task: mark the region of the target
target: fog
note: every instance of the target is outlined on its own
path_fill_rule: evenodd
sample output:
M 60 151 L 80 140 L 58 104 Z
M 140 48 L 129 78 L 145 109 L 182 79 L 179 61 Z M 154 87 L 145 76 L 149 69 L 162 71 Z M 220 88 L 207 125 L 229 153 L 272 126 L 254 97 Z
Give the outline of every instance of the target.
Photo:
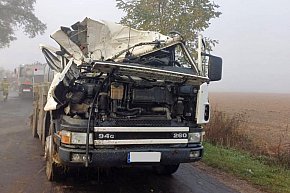
M 219 0 L 215 2 L 221 6 L 219 10 L 223 13 L 220 18 L 212 21 L 212 24 L 205 34 L 211 38 L 218 39 L 220 43 L 214 49 L 214 53 L 223 57 L 224 62 L 223 75 L 223 80 L 213 85 L 211 90 L 224 91 L 260 92 L 273 92 L 290 93 L 290 61 L 289 63 L 290 38 L 289 34 L 290 30 L 290 13 L 289 11 L 290 1 L 285 0 L 269 1 L 257 0 L 253 1 L 235 0 Z
M 211 91 L 230 92 L 270 92 L 290 93 L 290 78 L 289 74 L 290 70 L 289 61 L 290 39 L 289 35 L 290 29 L 290 14 L 289 10 L 290 2 L 286 0 L 269 1 L 255 0 L 257 1 L 231 0 L 216 0 L 215 2 L 220 5 L 219 9 L 222 13 L 221 17 L 211 21 L 211 26 L 204 32 L 204 36 L 219 40 L 219 44 L 213 49 L 215 50 L 211 53 L 222 57 L 224 62 L 223 71 L 223 80 L 212 84 Z M 78 1 L 80 0 L 60 1 L 55 0 L 45 1 L 37 1 L 36 8 L 36 14 L 48 27 L 44 35 L 31 39 L 24 36 L 20 30 L 16 33 L 18 40 L 12 42 L 9 48 L 0 50 L 0 66 L 11 69 L 11 70 L 21 64 L 37 62 L 35 61 L 45 62 L 44 58 L 38 47 L 39 43 L 44 43 L 57 46 L 48 36 L 60 27 L 59 26 L 69 26 L 75 22 L 81 20 L 86 16 L 95 19 L 99 19 L 110 20 L 118 22 L 123 14 L 122 12 L 115 7 L 115 0 L 110 0 L 104 1 L 96 0 Z

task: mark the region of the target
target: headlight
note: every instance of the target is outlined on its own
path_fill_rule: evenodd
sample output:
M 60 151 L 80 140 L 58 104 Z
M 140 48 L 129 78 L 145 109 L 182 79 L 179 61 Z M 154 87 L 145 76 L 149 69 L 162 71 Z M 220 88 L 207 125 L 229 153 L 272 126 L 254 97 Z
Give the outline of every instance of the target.
M 87 134 L 86 133 L 72 132 L 64 130 L 63 130 L 59 132 L 59 134 L 61 137 L 61 142 L 65 144 L 70 144 L 81 145 L 85 145 L 86 143 L 86 138 Z M 89 144 L 93 145 L 93 137 L 92 133 L 90 133 L 89 138 Z
M 84 145 L 86 144 L 86 140 L 87 134 L 85 133 L 80 133 L 72 132 L 72 134 L 71 143 L 74 144 Z M 92 146 L 93 142 L 93 136 L 91 132 L 89 135 L 89 144 L 91 144 Z
M 203 138 L 204 132 L 198 132 L 196 133 L 188 133 L 188 143 L 199 143 L 203 141 Z

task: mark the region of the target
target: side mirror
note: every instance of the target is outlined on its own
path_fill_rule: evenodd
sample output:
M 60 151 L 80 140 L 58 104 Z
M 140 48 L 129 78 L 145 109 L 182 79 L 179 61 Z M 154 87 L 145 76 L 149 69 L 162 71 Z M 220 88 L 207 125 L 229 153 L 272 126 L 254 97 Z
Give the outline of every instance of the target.
M 221 80 L 222 76 L 222 58 L 216 56 L 210 55 L 209 54 L 208 71 L 208 76 L 211 82 L 212 81 L 217 81 Z

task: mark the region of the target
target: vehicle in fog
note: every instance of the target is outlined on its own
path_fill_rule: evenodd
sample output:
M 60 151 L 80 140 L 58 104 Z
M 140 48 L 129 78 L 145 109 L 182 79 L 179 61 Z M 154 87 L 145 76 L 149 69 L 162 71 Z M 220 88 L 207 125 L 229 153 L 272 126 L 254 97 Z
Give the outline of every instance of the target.
M 32 64 L 25 64 L 21 65 L 17 68 L 14 70 L 17 77 L 18 91 L 20 97 L 25 97 L 32 98 L 33 96 L 33 85 L 37 84 L 38 83 L 43 83 L 44 81 L 45 67 L 47 66 L 44 64 L 39 63 L 36 63 Z
M 172 174 L 177 170 L 180 163 L 199 161 L 203 154 L 202 142 L 204 133 L 203 126 L 210 120 L 210 111 L 208 97 L 208 84 L 212 81 L 217 81 L 221 79 L 222 59 L 202 52 L 202 37 L 199 38 L 199 46 L 197 52 L 197 59 L 192 58 L 183 38 L 180 34 L 173 32 L 166 36 L 157 32 L 136 30 L 126 26 L 105 21 L 97 21 L 87 18 L 83 21 L 76 23 L 69 28 L 63 27 L 50 36 L 60 45 L 60 50 L 49 46 L 41 45 L 41 49 L 51 69 L 55 72 L 53 80 L 47 89 L 40 89 L 36 104 L 41 105 L 35 108 L 33 118 L 33 136 L 38 136 L 45 147 L 46 167 L 46 173 L 49 180 L 54 180 L 70 167 L 113 167 L 151 165 L 158 174 Z

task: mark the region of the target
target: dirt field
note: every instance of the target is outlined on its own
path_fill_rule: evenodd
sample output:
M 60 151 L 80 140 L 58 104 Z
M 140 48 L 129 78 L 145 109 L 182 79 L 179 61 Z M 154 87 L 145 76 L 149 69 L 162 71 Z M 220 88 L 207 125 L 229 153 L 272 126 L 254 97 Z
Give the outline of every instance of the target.
M 279 94 L 235 93 L 210 93 L 210 101 L 213 109 L 216 109 L 230 114 L 237 113 L 244 113 L 246 117 L 247 123 L 247 127 L 243 128 L 249 137 L 260 147 L 261 147 L 269 153 L 273 154 L 277 151 L 277 147 L 281 145 L 285 148 L 290 149 L 290 94 Z

